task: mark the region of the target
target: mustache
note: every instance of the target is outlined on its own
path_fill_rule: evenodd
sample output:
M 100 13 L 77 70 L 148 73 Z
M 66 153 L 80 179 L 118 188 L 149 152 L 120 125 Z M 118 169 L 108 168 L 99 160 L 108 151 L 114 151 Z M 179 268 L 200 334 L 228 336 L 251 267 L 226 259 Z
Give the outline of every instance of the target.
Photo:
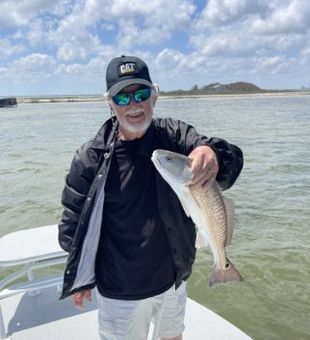
M 140 109 L 131 109 L 127 111 L 126 112 L 125 114 L 127 115 L 131 115 L 135 114 L 144 113 L 144 110 L 139 108 Z

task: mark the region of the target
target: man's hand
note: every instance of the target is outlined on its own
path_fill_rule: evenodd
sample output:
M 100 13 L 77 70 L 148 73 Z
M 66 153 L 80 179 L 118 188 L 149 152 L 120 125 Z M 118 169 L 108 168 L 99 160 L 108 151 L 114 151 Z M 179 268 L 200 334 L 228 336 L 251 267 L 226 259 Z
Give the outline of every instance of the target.
M 191 169 L 194 176 L 190 184 L 191 185 L 197 184 L 202 186 L 204 188 L 209 188 L 214 181 L 217 175 L 219 168 L 216 155 L 214 151 L 208 146 L 199 146 L 192 151 L 188 156 L 192 161 Z
M 83 291 L 74 293 L 71 297 L 72 297 L 73 304 L 76 305 L 74 306 L 80 309 L 84 309 L 85 308 L 84 303 L 84 299 L 87 299 L 88 301 L 92 301 L 91 290 L 87 290 Z

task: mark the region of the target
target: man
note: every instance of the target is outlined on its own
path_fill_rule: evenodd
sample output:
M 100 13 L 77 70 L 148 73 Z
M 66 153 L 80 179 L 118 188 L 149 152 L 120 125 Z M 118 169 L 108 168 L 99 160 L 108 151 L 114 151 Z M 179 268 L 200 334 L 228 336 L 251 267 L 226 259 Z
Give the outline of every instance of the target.
M 208 138 L 197 133 L 195 129 L 183 122 L 170 119 L 152 119 L 158 93 L 151 80 L 147 65 L 138 57 L 123 56 L 112 59 L 107 69 L 106 80 L 108 93 L 107 100 L 113 116 L 103 124 L 96 136 L 77 150 L 67 177 L 62 199 L 65 209 L 59 225 L 59 243 L 69 254 L 64 279 L 62 298 L 72 295 L 73 303 L 83 309 L 84 299 L 91 300 L 91 289 L 97 285 L 99 333 L 102 340 L 146 340 L 151 319 L 155 320 L 154 339 L 182 340 L 186 299 L 186 281 L 190 275 L 195 256 L 195 227 L 191 219 L 186 216 L 174 192 L 156 171 L 151 161 L 151 154 L 156 149 L 165 149 L 188 155 L 192 160 L 193 182 L 207 187 L 216 179 L 223 189 L 229 188 L 236 180 L 242 168 L 243 162 L 241 150 L 219 138 Z

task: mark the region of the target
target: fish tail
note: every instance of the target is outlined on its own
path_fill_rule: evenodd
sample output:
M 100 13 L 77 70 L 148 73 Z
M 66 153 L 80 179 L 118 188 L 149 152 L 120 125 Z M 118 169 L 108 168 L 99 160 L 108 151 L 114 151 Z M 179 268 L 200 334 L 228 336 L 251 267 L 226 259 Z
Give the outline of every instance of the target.
M 243 279 L 239 272 L 237 270 L 231 262 L 227 259 L 226 260 L 226 264 L 222 267 L 218 266 L 220 265 L 215 265 L 209 279 L 209 287 L 211 287 L 219 283 L 225 283 L 231 281 L 242 281 Z

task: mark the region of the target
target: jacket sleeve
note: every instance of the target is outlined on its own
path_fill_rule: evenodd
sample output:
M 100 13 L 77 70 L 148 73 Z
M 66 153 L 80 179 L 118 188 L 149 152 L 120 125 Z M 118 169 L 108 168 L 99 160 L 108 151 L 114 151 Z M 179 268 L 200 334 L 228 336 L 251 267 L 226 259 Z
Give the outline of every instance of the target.
M 243 154 L 240 148 L 220 138 L 214 137 L 209 138 L 198 133 L 195 128 L 181 121 L 177 121 L 178 127 L 176 131 L 176 143 L 180 148 L 179 152 L 188 156 L 192 150 L 201 145 L 206 145 L 212 148 L 216 154 L 219 166 L 219 171 L 216 179 L 223 190 L 229 189 L 234 183 L 238 177 L 243 167 Z
M 70 250 L 77 226 L 79 222 L 84 203 L 89 189 L 95 175 L 94 170 L 95 166 L 94 165 L 97 161 L 97 156 L 94 151 L 88 147 L 88 144 L 85 144 L 77 150 L 74 157 L 68 174 L 65 178 L 65 185 L 62 194 L 62 202 L 64 209 L 61 219 L 58 225 L 58 238 L 60 246 L 66 251 Z

